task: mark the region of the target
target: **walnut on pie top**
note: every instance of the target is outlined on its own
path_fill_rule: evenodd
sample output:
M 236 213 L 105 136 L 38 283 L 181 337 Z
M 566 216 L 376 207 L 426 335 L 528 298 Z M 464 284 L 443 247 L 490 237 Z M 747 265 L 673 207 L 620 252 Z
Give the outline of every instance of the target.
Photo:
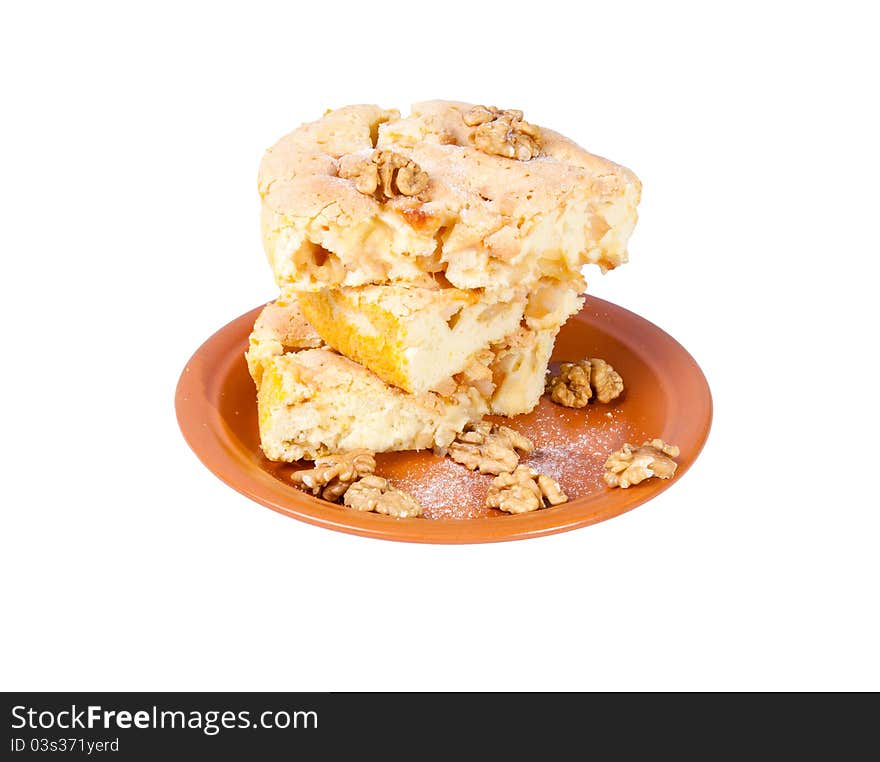
M 409 197 L 420 196 L 428 187 L 428 175 L 412 160 L 398 153 L 388 150 L 376 150 L 368 158 L 358 157 L 344 157 L 350 160 L 340 162 L 339 177 L 354 180 L 356 189 L 366 195 L 376 194 L 379 199 L 390 199 L 400 195 Z
M 474 128 L 469 138 L 475 147 L 484 152 L 522 161 L 527 161 L 540 155 L 542 146 L 540 129 L 533 125 L 523 121 L 523 112 L 518 110 L 502 110 L 495 107 L 476 106 L 463 114 L 465 124 Z

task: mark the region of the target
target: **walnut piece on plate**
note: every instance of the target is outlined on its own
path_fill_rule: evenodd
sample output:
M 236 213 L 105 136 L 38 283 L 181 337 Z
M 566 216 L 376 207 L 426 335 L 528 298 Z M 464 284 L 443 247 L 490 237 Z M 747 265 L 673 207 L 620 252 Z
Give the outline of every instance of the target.
M 366 476 L 352 484 L 345 493 L 344 498 L 345 505 L 360 511 L 369 511 L 400 518 L 408 518 L 420 516 L 421 508 L 412 496 L 390 485 L 387 479 L 372 474 Z
M 376 150 L 367 158 L 359 158 L 342 164 L 339 168 L 339 177 L 355 181 L 355 188 L 361 193 L 368 195 L 378 194 L 384 201 L 399 195 L 410 197 L 417 196 L 428 188 L 428 176 L 416 162 L 396 152 L 389 150 Z
M 605 464 L 604 481 L 611 487 L 627 488 L 652 477 L 668 479 L 674 475 L 677 465 L 674 459 L 681 453 L 677 446 L 665 443 L 662 439 L 654 439 L 637 448 L 627 442 L 620 450 L 611 453 Z
M 485 153 L 525 161 L 540 155 L 542 147 L 541 136 L 539 128 L 523 120 L 523 112 L 518 110 L 501 109 L 477 105 L 461 115 L 466 125 L 474 128 L 469 138 L 477 149 Z
M 519 465 L 513 472 L 500 474 L 493 480 L 486 497 L 486 505 L 510 513 L 525 513 L 566 502 L 568 498 L 562 491 L 559 484 L 551 478 L 525 465 Z
M 610 364 L 599 358 L 586 358 L 573 363 L 567 362 L 561 363 L 559 375 L 550 377 L 545 385 L 552 401 L 564 406 L 574 408 L 584 408 L 594 396 L 599 402 L 608 403 L 620 396 L 624 389 L 623 379 Z
M 331 502 L 337 502 L 355 481 L 375 472 L 376 464 L 374 453 L 365 449 L 358 449 L 317 458 L 314 463 L 314 468 L 295 472 L 290 477 L 295 485 Z
M 512 471 L 518 466 L 520 454 L 528 455 L 535 451 L 534 445 L 528 438 L 508 427 L 483 421 L 475 424 L 468 424 L 449 446 L 447 451 L 450 458 L 472 470 L 477 470 L 483 474 L 498 474 Z

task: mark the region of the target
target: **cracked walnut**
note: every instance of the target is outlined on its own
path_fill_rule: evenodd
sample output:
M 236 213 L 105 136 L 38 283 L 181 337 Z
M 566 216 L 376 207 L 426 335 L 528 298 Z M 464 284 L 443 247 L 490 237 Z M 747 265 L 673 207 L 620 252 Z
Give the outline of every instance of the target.
M 605 464 L 604 481 L 611 487 L 627 488 L 652 477 L 668 479 L 674 475 L 678 464 L 674 460 L 680 453 L 678 446 L 667 444 L 661 439 L 654 439 L 637 448 L 626 442 L 620 450 L 611 454 Z
M 481 473 L 497 474 L 513 471 L 519 462 L 519 454 L 529 455 L 535 450 L 533 443 L 521 434 L 508 427 L 484 421 L 468 425 L 449 446 L 448 451 L 450 458 L 472 470 L 477 470 Z
M 520 465 L 511 473 L 502 473 L 493 480 L 486 497 L 486 505 L 510 513 L 525 513 L 549 506 L 560 505 L 568 500 L 557 482 L 548 476 L 539 473 L 525 465 Z
M 525 161 L 540 155 L 542 147 L 540 129 L 534 125 L 523 121 L 523 112 L 518 110 L 502 110 L 495 107 L 488 107 L 480 105 L 472 108 L 461 116 L 466 125 L 474 128 L 470 135 L 470 140 L 477 149 L 485 153 Z
M 378 194 L 383 201 L 399 195 L 410 197 L 417 196 L 426 190 L 429 182 L 427 173 L 423 171 L 415 161 L 391 150 L 376 150 L 367 158 L 351 158 L 340 163 L 339 176 L 344 179 L 355 180 L 355 189 L 366 195 Z
M 331 502 L 337 502 L 346 492 L 355 481 L 375 471 L 376 463 L 373 453 L 365 449 L 358 449 L 317 458 L 312 469 L 296 471 L 290 477 L 295 485 Z
M 559 375 L 550 377 L 546 385 L 546 391 L 554 402 L 567 407 L 582 408 L 586 406 L 591 398 L 595 397 L 599 402 L 608 403 L 620 396 L 624 389 L 623 378 L 605 361 L 598 358 L 590 358 L 571 363 L 561 363 Z
M 400 518 L 407 518 L 420 516 L 421 508 L 415 499 L 410 495 L 390 485 L 387 479 L 372 474 L 364 477 L 350 486 L 344 497 L 344 504 L 359 511 L 372 511 L 378 513 Z

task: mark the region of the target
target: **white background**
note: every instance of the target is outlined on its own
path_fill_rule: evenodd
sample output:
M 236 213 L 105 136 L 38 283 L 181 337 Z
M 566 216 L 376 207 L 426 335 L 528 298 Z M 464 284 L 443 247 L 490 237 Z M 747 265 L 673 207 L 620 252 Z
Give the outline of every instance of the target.
M 878 119 L 876 27 L 860 3 L 735 3 L 725 12 L 711 4 L 390 2 L 241 4 L 237 11 L 222 4 L 5 3 L 0 22 L 2 199 L 3 463 L 0 685 L 3 689 L 230 690 L 879 690 L 877 436 Z M 607 276 L 590 273 L 590 290 L 654 321 L 684 344 L 703 367 L 715 397 L 715 423 L 703 454 L 679 484 L 645 506 L 599 525 L 537 540 L 477 546 L 419 546 L 359 538 L 299 523 L 249 501 L 216 479 L 189 450 L 177 429 L 172 394 L 191 352 L 224 323 L 275 295 L 259 239 L 256 171 L 262 152 L 282 134 L 336 106 L 367 101 L 400 108 L 437 96 L 513 107 L 636 171 L 645 188 L 629 264 Z

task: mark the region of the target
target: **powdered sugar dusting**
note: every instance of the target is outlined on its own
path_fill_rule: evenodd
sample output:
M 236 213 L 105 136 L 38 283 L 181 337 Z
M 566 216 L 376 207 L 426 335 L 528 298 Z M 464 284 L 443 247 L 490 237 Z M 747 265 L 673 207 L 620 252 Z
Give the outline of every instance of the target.
M 488 516 L 499 512 L 485 507 L 485 494 L 493 477 L 473 472 L 448 458 L 430 455 L 431 461 L 429 466 L 422 475 L 411 473 L 394 481 L 395 486 L 411 494 L 421 505 L 423 518 L 432 519 L 463 519 Z
M 648 437 L 615 405 L 592 404 L 583 409 L 568 409 L 555 404 L 545 397 L 532 413 L 510 419 L 500 417 L 493 420 L 517 430 L 533 441 L 537 451 L 521 461 L 556 480 L 571 500 L 610 489 L 603 483 L 604 464 L 609 454 L 627 442 L 641 442 Z M 499 511 L 485 507 L 485 497 L 493 476 L 475 473 L 452 461 L 429 452 L 414 453 L 391 453 L 377 456 L 377 472 L 390 479 L 399 488 L 413 495 L 420 504 L 425 519 L 461 519 L 506 515 Z
M 598 403 L 582 410 L 568 410 L 542 399 L 542 405 L 530 416 L 531 420 L 519 429 L 535 443 L 537 449 L 525 462 L 536 470 L 556 479 L 570 500 L 608 489 L 603 480 L 604 464 L 610 453 L 627 441 L 641 440 L 645 437 L 613 408 Z

